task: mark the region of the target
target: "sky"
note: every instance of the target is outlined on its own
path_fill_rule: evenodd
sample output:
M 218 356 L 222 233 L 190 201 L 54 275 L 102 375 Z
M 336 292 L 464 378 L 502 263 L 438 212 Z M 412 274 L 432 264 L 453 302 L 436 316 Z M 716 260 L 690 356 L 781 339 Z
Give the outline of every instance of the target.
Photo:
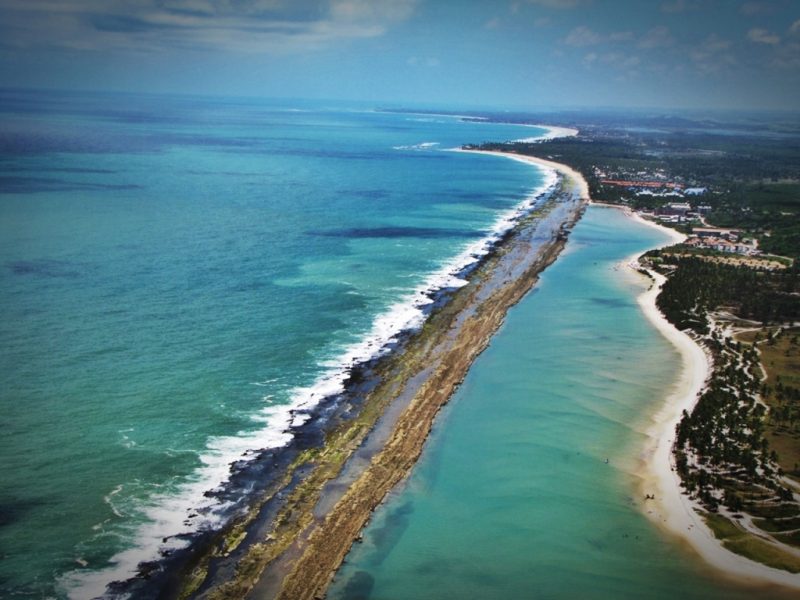
M 0 0 L 0 87 L 72 90 L 98 90 L 367 101 L 372 103 L 524 109 L 590 107 L 648 107 L 800 110 L 800 0 Z

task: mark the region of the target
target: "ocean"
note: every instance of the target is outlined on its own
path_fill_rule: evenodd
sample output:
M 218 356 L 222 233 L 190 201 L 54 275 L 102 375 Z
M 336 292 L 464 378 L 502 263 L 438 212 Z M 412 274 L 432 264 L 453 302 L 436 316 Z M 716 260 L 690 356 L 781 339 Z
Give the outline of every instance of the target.
M 521 203 L 529 202 L 553 181 L 546 173 L 514 161 L 445 151 L 460 144 L 525 138 L 545 134 L 545 129 L 462 120 L 456 116 L 383 112 L 356 105 L 175 96 L 5 91 L 0 92 L 0 382 L 0 556 L 0 596 L 12 598 L 85 598 L 101 593 L 109 582 L 132 576 L 138 563 L 185 544 L 181 535 L 219 525 L 236 499 L 209 490 L 224 490 L 231 464 L 288 442 L 287 426 L 304 418 L 291 410 L 309 406 L 340 387 L 350 365 L 378 353 L 402 329 L 420 324 L 428 290 L 461 284 L 456 274 L 495 240 Z
M 615 209 L 590 207 L 574 230 L 562 255 L 543 274 L 535 289 L 509 311 L 506 322 L 474 364 L 464 382 L 439 417 L 421 457 L 410 476 L 374 513 L 360 543 L 355 543 L 329 591 L 328 600 L 426 600 L 430 598 L 608 600 L 624 598 L 722 600 L 772 597 L 767 591 L 736 587 L 716 577 L 702 561 L 655 527 L 646 517 L 647 505 L 637 487 L 646 431 L 680 368 L 680 357 L 643 316 L 635 299 L 650 282 L 624 265 L 631 256 L 666 242 L 664 233 L 631 220 Z

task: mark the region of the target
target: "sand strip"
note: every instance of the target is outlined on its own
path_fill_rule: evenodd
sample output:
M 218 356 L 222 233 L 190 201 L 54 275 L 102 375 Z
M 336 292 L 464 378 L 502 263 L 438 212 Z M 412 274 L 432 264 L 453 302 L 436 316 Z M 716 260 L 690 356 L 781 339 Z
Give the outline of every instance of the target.
M 547 133 L 542 136 L 520 139 L 514 141 L 522 143 L 539 143 L 563 137 L 573 137 L 579 135 L 579 130 L 572 128 L 537 124 L 533 125 L 524 124 L 525 126 L 541 128 L 547 130 Z
M 564 176 L 565 180 L 565 189 L 570 189 L 574 188 L 577 192 L 580 198 L 588 201 L 590 197 L 588 184 L 582 175 L 577 171 L 566 165 L 537 157 L 508 152 L 481 150 L 466 150 L 456 149 L 453 151 L 475 153 L 507 157 L 517 161 L 550 169 L 555 171 Z
M 548 217 L 522 226 L 503 244 L 502 251 L 479 274 L 474 286 L 463 288 L 463 297 L 453 300 L 458 303 L 457 312 L 445 322 L 431 326 L 436 330 L 440 328 L 443 334 L 424 355 L 425 363 L 431 372 L 397 422 L 389 439 L 364 472 L 350 487 L 322 522 L 309 535 L 300 556 L 292 566 L 282 584 L 278 597 L 285 600 L 310 599 L 322 596 L 334 574 L 376 507 L 394 487 L 408 475 L 421 453 L 438 411 L 446 404 L 463 379 L 474 360 L 485 348 L 503 321 L 507 310 L 521 299 L 534 285 L 541 271 L 554 261 L 566 243 L 565 230 L 573 225 L 581 214 L 586 198 L 580 191 L 589 190 L 580 176 L 572 170 L 569 177 L 563 178 L 557 204 Z M 538 161 L 503 153 L 491 153 L 539 165 Z M 550 240 L 541 245 L 534 242 L 544 234 Z

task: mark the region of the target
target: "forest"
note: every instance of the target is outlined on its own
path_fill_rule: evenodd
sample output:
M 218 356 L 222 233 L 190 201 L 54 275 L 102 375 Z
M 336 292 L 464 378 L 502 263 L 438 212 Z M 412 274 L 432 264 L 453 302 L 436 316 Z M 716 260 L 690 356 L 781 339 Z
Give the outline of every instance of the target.
M 671 273 L 657 300 L 658 307 L 670 321 L 680 329 L 691 329 L 699 334 L 708 334 L 708 312 L 724 307 L 740 317 L 768 324 L 800 321 L 800 268 L 796 262 L 789 268 L 777 270 L 760 269 L 739 265 L 731 265 L 705 259 L 700 256 L 685 255 L 674 248 L 647 252 L 646 258 Z

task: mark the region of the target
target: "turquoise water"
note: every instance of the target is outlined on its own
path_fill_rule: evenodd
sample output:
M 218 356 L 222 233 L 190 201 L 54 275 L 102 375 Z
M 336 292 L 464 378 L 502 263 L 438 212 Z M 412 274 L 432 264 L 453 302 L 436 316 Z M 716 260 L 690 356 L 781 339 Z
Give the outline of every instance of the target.
M 618 211 L 591 207 L 575 229 L 564 254 L 544 274 L 534 292 L 510 311 L 506 323 L 471 369 L 462 386 L 438 420 L 421 459 L 406 483 L 375 513 L 361 544 L 355 544 L 327 596 L 333 599 L 420 600 L 433 598 L 492 599 L 749 598 L 754 594 L 711 578 L 701 564 L 660 532 L 642 515 L 635 477 L 647 417 L 659 406 L 680 362 L 674 350 L 641 315 L 635 300 L 646 284 L 641 277 L 618 265 L 623 259 L 666 240 L 660 232 L 627 219 Z
M 468 247 L 481 243 L 498 219 L 543 185 L 543 173 L 514 161 L 440 151 L 463 143 L 528 137 L 538 131 L 517 126 L 464 122 L 456 118 L 378 113 L 358 107 L 182 97 L 0 92 L 0 427 L 0 597 L 91 596 L 113 579 L 128 577 L 139 562 L 181 542 L 166 537 L 219 523 L 219 505 L 202 493 L 226 481 L 229 462 L 287 441 L 288 409 L 339 385 L 343 364 L 373 351 L 400 328 L 419 319 L 419 310 L 410 301 L 424 287 L 453 281 L 443 269 Z

